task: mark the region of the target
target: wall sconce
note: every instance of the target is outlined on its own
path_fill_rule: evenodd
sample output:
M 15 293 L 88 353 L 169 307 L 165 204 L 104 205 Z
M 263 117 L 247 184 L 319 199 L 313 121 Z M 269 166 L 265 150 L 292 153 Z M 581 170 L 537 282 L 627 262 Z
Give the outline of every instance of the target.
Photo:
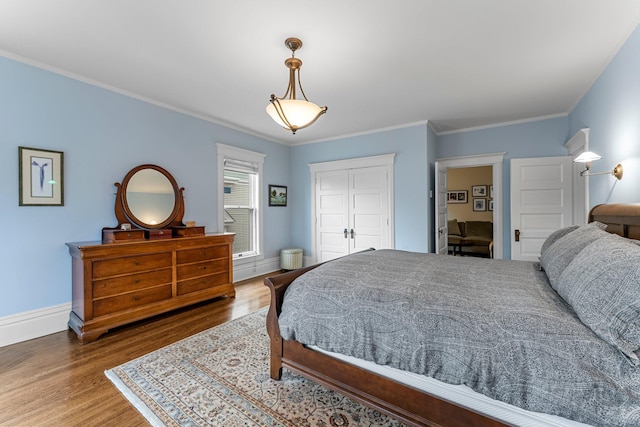
M 587 151 L 582 153 L 574 159 L 574 162 L 579 163 L 585 163 L 585 169 L 579 173 L 582 176 L 606 175 L 610 174 L 614 176 L 619 180 L 621 180 L 623 175 L 623 168 L 620 163 L 615 166 L 612 171 L 593 173 L 589 173 L 591 162 L 601 159 L 603 157 L 593 152 Z
M 270 102 L 267 106 L 266 111 L 276 123 L 295 134 L 297 130 L 311 125 L 323 114 L 327 112 L 327 106 L 320 107 L 308 100 L 302 88 L 300 81 L 300 69 L 303 63 L 300 59 L 295 57 L 295 51 L 302 47 L 302 43 L 300 39 L 294 38 L 289 38 L 285 41 L 285 45 L 292 51 L 292 57 L 285 60 L 286 67 L 289 68 L 289 81 L 286 93 L 280 98 L 273 94 L 271 96 Z M 296 99 L 296 81 L 299 88 L 304 100 Z

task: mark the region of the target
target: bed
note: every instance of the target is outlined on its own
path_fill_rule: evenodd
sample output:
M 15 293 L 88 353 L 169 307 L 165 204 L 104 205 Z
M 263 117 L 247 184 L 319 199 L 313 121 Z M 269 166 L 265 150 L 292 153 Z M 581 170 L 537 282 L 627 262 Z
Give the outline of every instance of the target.
M 285 367 L 389 415 L 410 426 L 592 425 L 640 425 L 640 244 L 640 205 L 598 205 L 589 212 L 589 225 L 564 228 L 551 234 L 542 247 L 540 263 L 455 257 L 384 250 L 369 251 L 265 279 L 272 298 L 267 320 L 271 357 L 270 377 L 279 379 Z

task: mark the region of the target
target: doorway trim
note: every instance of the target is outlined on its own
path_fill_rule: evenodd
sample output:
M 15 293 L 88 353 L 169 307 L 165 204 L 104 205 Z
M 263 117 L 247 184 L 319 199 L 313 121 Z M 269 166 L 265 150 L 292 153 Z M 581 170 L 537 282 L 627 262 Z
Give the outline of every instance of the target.
M 581 163 L 573 162 L 573 224 L 578 225 L 586 224 L 589 210 L 589 177 L 585 176 L 578 178 L 583 167 Z M 581 153 L 589 150 L 589 128 L 582 128 L 564 144 L 564 148 L 567 150 L 567 154 L 575 159 Z
M 503 195 L 504 191 L 503 178 L 503 167 L 505 152 L 501 152 L 483 155 L 476 155 L 437 159 L 436 162 L 436 176 L 439 169 L 445 171 L 449 169 L 482 166 L 492 166 L 492 177 L 494 189 L 493 233 L 494 249 L 494 258 L 498 259 L 502 259 L 504 255 L 504 247 L 503 242 L 504 230 Z M 436 221 L 434 235 L 438 236 L 438 221 Z M 439 202 L 436 201 L 436 207 Z

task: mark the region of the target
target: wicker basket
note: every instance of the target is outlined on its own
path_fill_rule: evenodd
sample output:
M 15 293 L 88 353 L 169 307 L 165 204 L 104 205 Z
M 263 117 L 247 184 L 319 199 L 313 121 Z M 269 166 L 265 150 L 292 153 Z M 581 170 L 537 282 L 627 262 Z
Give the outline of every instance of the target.
M 293 248 L 291 249 L 283 249 L 280 253 L 280 257 L 281 269 L 286 270 L 293 270 L 301 268 L 303 263 L 303 250 L 298 248 Z

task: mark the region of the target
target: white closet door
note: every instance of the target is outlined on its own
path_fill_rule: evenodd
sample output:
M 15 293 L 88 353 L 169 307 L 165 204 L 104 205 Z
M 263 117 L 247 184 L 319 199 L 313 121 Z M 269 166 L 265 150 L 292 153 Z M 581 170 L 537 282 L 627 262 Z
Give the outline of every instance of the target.
M 393 183 L 393 165 L 395 154 L 383 155 L 310 164 L 313 218 L 312 223 L 314 262 L 323 262 L 370 248 L 381 249 L 394 248 Z
M 316 216 L 317 220 L 316 229 L 316 241 L 318 262 L 323 262 L 349 254 L 350 237 L 349 232 L 349 199 L 348 195 L 349 185 L 349 175 L 348 170 L 339 170 L 337 171 L 320 172 L 316 174 Z
M 349 170 L 349 227 L 350 253 L 352 253 L 370 248 L 382 249 L 389 248 L 389 243 L 388 239 L 389 233 L 388 203 L 389 199 L 388 190 L 388 180 L 387 167 L 371 167 L 369 168 L 353 169 Z

